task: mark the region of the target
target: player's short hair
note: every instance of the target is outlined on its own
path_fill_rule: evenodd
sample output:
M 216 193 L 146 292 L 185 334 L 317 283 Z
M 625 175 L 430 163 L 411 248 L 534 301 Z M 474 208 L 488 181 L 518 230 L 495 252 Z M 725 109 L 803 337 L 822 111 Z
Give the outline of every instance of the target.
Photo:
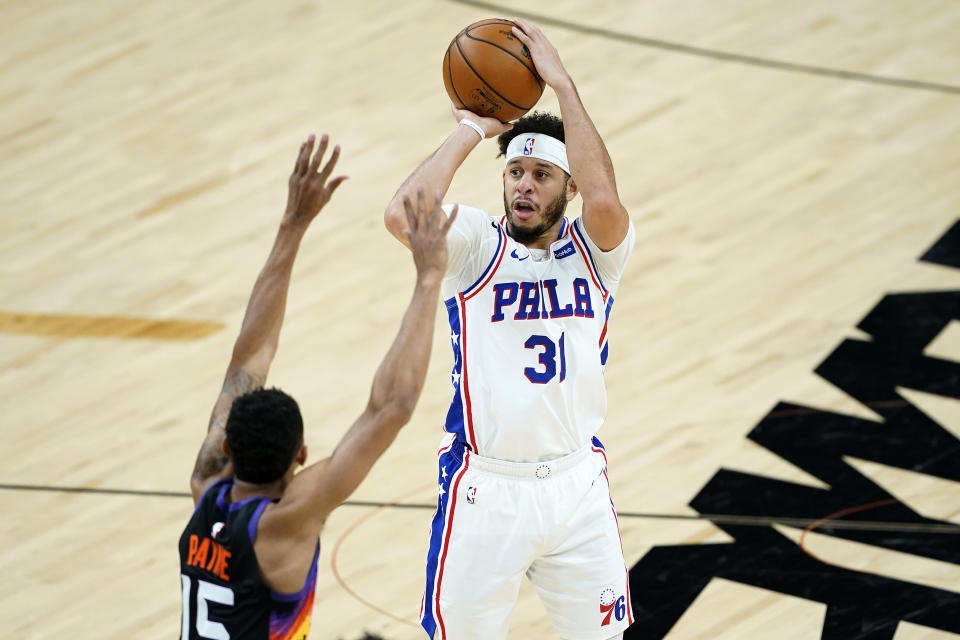
M 499 153 L 497 157 L 505 156 L 510 141 L 515 137 L 524 133 L 538 133 L 550 136 L 560 141 L 565 142 L 563 123 L 560 117 L 548 112 L 534 111 L 515 121 L 512 129 L 499 135 L 498 137 Z
M 234 468 L 234 474 L 240 480 L 259 484 L 272 482 L 282 477 L 286 473 L 303 443 L 303 421 L 298 405 L 294 399 L 282 391 L 275 389 L 258 389 L 234 398 L 226 424 L 226 438 Z

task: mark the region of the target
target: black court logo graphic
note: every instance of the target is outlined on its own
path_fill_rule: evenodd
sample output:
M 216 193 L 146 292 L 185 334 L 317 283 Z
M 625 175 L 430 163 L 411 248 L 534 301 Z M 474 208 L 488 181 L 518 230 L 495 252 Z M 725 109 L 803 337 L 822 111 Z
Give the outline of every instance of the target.
M 635 624 L 624 634 L 628 640 L 661 640 L 715 577 L 824 604 L 826 608 L 821 640 L 893 640 L 901 621 L 960 634 L 960 592 L 837 566 L 818 560 L 772 525 L 780 518 L 816 523 L 817 533 L 960 566 L 959 525 L 922 516 L 847 462 L 856 458 L 960 483 L 960 440 L 934 417 L 912 403 L 900 388 L 960 401 L 960 362 L 937 357 L 926 349 L 949 325 L 960 320 L 960 289 L 886 294 L 858 325 L 870 339 L 846 339 L 816 368 L 815 373 L 883 418 L 879 422 L 780 401 L 749 433 L 747 438 L 823 482 L 822 488 L 721 468 L 689 503 L 698 513 L 770 517 L 770 525 L 716 519 L 713 523 L 733 539 L 728 543 L 657 546 L 645 554 L 629 572 Z M 960 220 L 921 257 L 922 261 L 960 270 Z M 890 528 L 831 525 L 830 519 L 840 514 L 896 525 Z

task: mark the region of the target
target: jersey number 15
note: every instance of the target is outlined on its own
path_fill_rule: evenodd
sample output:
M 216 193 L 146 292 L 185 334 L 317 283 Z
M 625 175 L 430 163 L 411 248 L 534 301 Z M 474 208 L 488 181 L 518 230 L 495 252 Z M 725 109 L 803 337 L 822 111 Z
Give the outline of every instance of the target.
M 221 623 L 209 620 L 208 603 L 210 602 L 233 607 L 234 601 L 234 593 L 231 589 L 202 580 L 198 579 L 196 594 L 196 632 L 199 637 L 214 640 L 229 640 L 230 636 L 226 628 Z M 182 615 L 181 640 L 190 640 L 189 628 L 191 597 L 191 577 L 181 574 L 182 592 Z

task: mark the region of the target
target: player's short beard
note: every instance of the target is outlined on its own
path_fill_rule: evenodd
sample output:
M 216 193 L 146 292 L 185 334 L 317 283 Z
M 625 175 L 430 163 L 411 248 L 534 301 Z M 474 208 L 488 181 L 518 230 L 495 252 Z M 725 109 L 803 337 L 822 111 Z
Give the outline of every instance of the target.
M 504 194 L 504 207 L 507 217 L 507 230 L 510 236 L 519 243 L 526 245 L 535 241 L 553 227 L 564 215 L 567 204 L 565 187 L 555 199 L 545 206 L 542 212 L 542 223 L 532 228 L 526 228 L 511 224 L 514 213 L 505 193 Z

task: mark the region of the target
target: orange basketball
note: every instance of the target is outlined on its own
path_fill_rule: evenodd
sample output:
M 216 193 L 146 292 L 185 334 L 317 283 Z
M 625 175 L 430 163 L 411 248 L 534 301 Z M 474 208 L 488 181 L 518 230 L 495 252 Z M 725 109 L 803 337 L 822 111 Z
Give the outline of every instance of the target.
M 470 24 L 454 38 L 446 50 L 443 61 L 443 77 L 446 90 L 455 107 L 467 109 L 479 115 L 493 117 L 505 122 L 516 119 L 532 109 L 543 93 L 544 85 L 536 70 L 527 47 L 511 33 L 512 21 L 501 19 L 487 19 Z

